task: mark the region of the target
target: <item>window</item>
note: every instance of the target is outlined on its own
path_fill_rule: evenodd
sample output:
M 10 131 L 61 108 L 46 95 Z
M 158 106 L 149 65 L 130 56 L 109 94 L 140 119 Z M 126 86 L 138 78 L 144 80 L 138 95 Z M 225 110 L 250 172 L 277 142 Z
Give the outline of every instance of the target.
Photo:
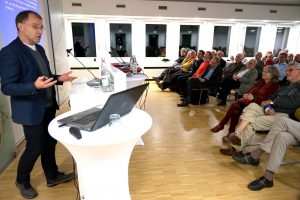
M 282 27 L 278 27 L 277 30 L 276 36 L 274 49 L 273 52 L 274 56 L 278 56 L 278 53 L 286 48 L 289 34 L 290 28 Z
M 228 51 L 230 39 L 229 40 L 230 36 L 231 27 L 229 26 L 215 26 L 214 29 L 213 45 L 213 49 L 218 50 L 216 51 L 221 50 L 224 54 L 224 56 L 228 56 Z
M 131 45 L 132 41 L 131 36 L 132 36 L 131 31 L 131 24 L 123 24 L 111 23 L 110 26 L 110 34 L 111 54 L 112 57 L 130 57 L 132 53 L 132 49 Z
M 95 57 L 96 55 L 95 35 L 95 28 L 94 23 L 72 23 L 72 30 L 74 49 L 74 55 L 77 57 Z
M 247 27 L 246 32 L 244 47 L 244 52 L 245 52 L 247 57 L 253 57 L 254 55 L 258 50 L 259 43 L 261 30 L 261 27 Z
M 156 24 L 146 24 L 146 57 L 165 57 L 166 53 L 166 25 Z
M 196 50 L 198 49 L 198 44 L 199 26 L 195 25 L 181 25 L 180 28 L 180 42 L 179 51 L 182 47 L 187 48 L 188 48 Z

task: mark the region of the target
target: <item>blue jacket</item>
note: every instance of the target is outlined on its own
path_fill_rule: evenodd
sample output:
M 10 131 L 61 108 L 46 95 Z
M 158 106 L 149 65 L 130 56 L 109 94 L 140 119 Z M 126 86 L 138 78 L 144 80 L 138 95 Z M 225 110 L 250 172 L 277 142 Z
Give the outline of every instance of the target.
M 4 94 L 10 96 L 11 103 L 12 117 L 14 122 L 24 125 L 36 125 L 40 123 L 44 115 L 46 107 L 46 89 L 37 90 L 34 85 L 34 83 L 38 77 L 43 75 L 35 59 L 28 48 L 23 43 L 18 37 L 0 51 L 0 67 L 1 89 Z M 36 44 L 36 48 L 44 58 L 47 65 L 50 76 L 57 80 L 58 76 L 51 73 L 48 59 L 42 46 Z M 58 110 L 58 107 L 55 96 L 55 88 L 52 87 L 54 96 L 52 97 L 56 107 Z

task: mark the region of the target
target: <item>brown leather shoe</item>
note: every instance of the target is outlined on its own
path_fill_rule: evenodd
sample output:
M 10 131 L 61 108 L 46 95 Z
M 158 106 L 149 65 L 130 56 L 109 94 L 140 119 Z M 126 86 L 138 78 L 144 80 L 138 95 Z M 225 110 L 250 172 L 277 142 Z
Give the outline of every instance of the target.
M 216 133 L 224 129 L 224 126 L 221 126 L 219 123 L 218 125 L 211 129 L 210 128 L 211 132 Z
M 157 85 L 163 92 L 164 90 L 162 83 L 156 82 Z
M 232 148 L 224 149 L 222 148 L 219 150 L 221 154 L 228 156 L 232 156 L 233 150 Z
M 223 139 L 230 143 L 234 145 L 241 146 L 241 139 L 239 138 L 234 134 L 233 134 L 228 137 L 227 137 Z
M 220 153 L 227 156 L 236 156 L 241 155 L 241 152 L 238 152 L 235 148 L 232 147 L 230 148 L 225 149 L 223 148 L 220 149 Z
M 234 132 L 229 132 L 227 135 L 222 137 L 222 142 L 225 143 L 230 143 L 230 140 L 228 138 L 233 135 L 234 135 Z

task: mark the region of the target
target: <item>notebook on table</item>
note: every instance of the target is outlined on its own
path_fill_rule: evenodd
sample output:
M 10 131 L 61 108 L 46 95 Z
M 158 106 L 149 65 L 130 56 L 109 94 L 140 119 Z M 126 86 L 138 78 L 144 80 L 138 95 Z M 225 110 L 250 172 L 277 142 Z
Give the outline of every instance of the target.
M 102 109 L 97 106 L 89 109 L 69 116 L 58 120 L 59 124 L 70 126 L 74 126 L 86 131 L 92 131 L 96 130 L 109 123 L 109 119 L 111 114 L 118 114 L 121 116 L 128 114 L 132 110 L 139 99 L 147 87 L 148 87 L 149 83 L 147 83 L 117 93 L 111 94 Z

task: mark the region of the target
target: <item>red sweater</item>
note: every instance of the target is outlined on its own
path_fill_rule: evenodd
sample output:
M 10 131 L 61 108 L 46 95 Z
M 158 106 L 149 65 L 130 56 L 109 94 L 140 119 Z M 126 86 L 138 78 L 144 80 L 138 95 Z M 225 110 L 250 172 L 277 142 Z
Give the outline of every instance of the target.
M 254 102 L 260 105 L 262 101 L 267 100 L 267 99 L 269 96 L 277 91 L 279 87 L 279 84 L 277 83 L 272 82 L 266 83 L 265 82 L 263 79 L 261 79 L 253 85 L 249 91 L 245 93 L 250 93 L 252 94 L 254 98 Z
M 205 61 L 201 63 L 201 64 L 197 70 L 192 76 L 192 78 L 196 78 L 201 76 L 206 70 L 210 63 L 210 59 L 209 61 Z

